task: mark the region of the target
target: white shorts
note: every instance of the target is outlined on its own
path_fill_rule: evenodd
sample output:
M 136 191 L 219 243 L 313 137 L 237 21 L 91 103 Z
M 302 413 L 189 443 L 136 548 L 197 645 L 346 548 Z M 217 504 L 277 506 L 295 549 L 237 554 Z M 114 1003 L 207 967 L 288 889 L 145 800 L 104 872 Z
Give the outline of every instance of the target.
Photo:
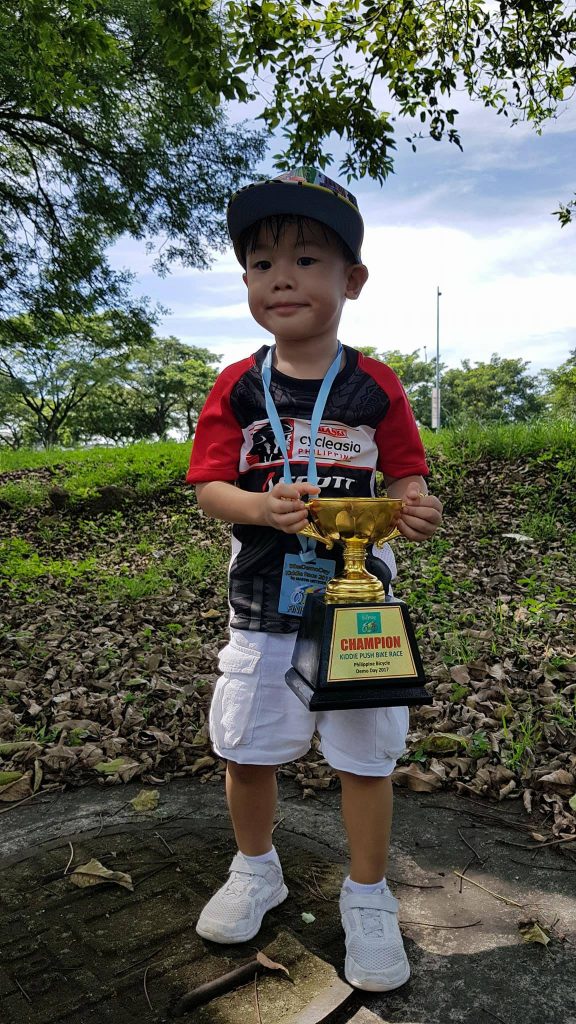
M 319 733 L 323 756 L 332 768 L 364 776 L 387 776 L 393 771 L 397 759 L 406 749 L 405 741 L 408 728 L 408 707 L 398 707 L 337 710 L 311 713 L 286 684 L 285 675 L 290 667 L 296 633 L 282 634 L 230 629 L 230 643 L 219 654 L 219 667 L 222 674 L 216 684 L 210 711 L 210 738 L 218 757 L 241 764 L 274 765 L 301 758 L 308 750 L 315 730 Z

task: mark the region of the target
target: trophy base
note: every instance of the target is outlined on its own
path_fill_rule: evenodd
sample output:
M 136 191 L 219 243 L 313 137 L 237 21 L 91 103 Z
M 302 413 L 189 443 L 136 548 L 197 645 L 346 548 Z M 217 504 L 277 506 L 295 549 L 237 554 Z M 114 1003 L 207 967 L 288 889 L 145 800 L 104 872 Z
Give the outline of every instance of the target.
M 350 708 L 360 708 L 388 706 L 418 706 L 432 703 L 432 698 L 422 686 L 392 686 L 388 684 L 384 692 L 382 686 L 364 687 L 360 690 L 356 687 L 346 690 L 339 686 L 337 693 L 326 689 L 316 689 L 292 667 L 285 676 L 287 685 L 310 711 L 335 710 Z
M 327 603 L 322 596 L 308 594 L 292 658 L 292 667 L 286 675 L 287 685 L 310 710 L 333 710 L 351 708 L 432 704 L 432 698 L 424 688 L 426 680 L 414 632 L 406 604 L 392 597 L 377 603 Z

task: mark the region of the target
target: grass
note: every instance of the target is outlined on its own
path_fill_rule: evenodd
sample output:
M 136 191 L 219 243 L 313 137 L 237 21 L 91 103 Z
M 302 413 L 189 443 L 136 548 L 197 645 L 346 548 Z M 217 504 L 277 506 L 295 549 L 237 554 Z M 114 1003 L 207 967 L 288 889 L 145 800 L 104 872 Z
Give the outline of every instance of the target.
M 557 467 L 572 473 L 576 464 L 576 420 L 544 418 L 525 423 L 501 424 L 485 424 L 472 422 L 457 428 L 444 428 L 438 431 L 422 430 L 422 438 L 427 451 L 431 454 L 443 453 L 452 463 L 460 463 L 487 456 L 506 459 L 525 457 L 539 461 L 557 460 Z
M 0 499 L 15 508 L 48 505 L 48 492 L 56 486 L 65 488 L 73 505 L 97 496 L 103 487 L 116 486 L 129 487 L 139 494 L 149 494 L 184 480 L 188 465 L 191 443 L 163 442 L 153 443 L 142 442 L 123 448 L 98 447 L 72 450 L 53 449 L 41 451 L 0 451 L 0 474 L 31 469 L 31 474 L 16 481 L 8 480 L 0 484 Z M 38 478 L 38 472 L 48 471 Z

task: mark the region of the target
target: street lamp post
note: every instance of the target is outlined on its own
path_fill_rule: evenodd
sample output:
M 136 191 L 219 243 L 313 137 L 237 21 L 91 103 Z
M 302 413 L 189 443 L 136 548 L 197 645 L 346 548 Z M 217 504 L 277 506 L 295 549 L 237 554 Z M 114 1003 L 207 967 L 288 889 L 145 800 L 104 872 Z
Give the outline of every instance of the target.
M 440 301 L 441 292 L 439 286 L 437 286 L 436 301 L 436 371 L 435 384 L 432 395 L 432 429 L 439 429 L 441 424 L 440 385 Z

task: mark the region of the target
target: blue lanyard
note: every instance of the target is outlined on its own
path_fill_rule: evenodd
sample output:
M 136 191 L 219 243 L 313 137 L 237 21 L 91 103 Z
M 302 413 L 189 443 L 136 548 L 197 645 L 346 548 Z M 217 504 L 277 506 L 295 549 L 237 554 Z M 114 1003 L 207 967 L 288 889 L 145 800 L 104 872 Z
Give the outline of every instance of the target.
M 336 357 L 330 366 L 323 380 L 317 396 L 311 418 L 310 427 L 309 459 L 307 473 L 308 482 L 315 485 L 318 480 L 318 475 L 315 454 L 315 441 L 331 386 L 339 372 L 342 352 L 342 345 L 338 341 L 338 348 Z M 283 482 L 292 483 L 292 477 L 285 437 L 280 418 L 270 392 L 272 362 L 275 346 L 271 346 L 262 366 L 262 377 L 266 409 L 276 442 L 282 454 L 284 463 L 284 473 Z M 316 541 L 298 536 L 302 548 L 301 557 L 305 561 L 312 561 L 315 557 Z

